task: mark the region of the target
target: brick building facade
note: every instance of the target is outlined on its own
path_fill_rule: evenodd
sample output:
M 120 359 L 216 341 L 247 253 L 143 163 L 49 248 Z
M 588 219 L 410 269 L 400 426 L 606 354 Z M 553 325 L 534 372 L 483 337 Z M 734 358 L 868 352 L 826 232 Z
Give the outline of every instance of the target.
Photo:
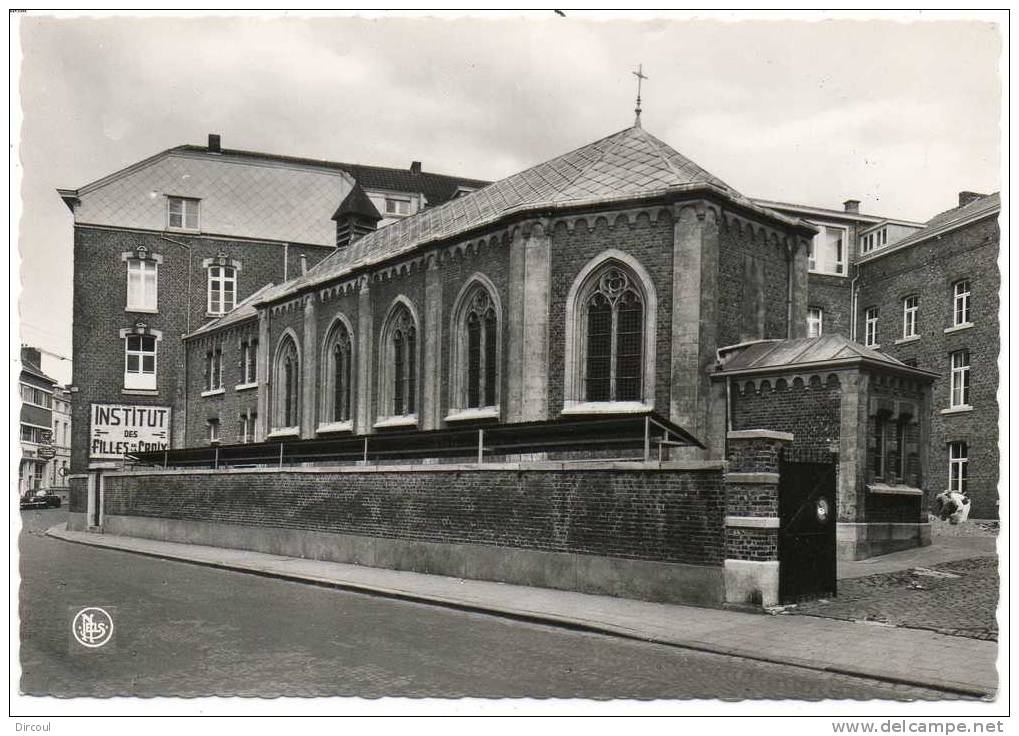
M 72 439 L 71 467 L 77 472 L 91 467 L 119 465 L 123 451 L 150 445 L 181 446 L 193 417 L 188 417 L 192 383 L 200 387 L 202 378 L 188 368 L 181 338 L 226 313 L 267 284 L 291 280 L 333 252 L 339 232 L 331 216 L 355 188 L 377 205 L 376 219 L 393 223 L 426 207 L 482 186 L 485 182 L 426 173 L 417 161 L 407 170 L 336 163 L 221 148 L 219 135 L 211 135 L 207 146 L 178 145 L 78 189 L 58 191 L 74 216 Z M 168 426 L 125 430 L 120 418 L 133 415 L 135 409 L 153 409 Z M 114 425 L 97 424 L 99 407 L 113 407 Z

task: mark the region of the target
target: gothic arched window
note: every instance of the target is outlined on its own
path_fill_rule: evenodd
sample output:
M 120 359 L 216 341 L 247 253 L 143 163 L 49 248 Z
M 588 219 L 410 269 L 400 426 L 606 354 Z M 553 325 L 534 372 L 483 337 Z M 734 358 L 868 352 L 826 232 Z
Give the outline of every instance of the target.
M 564 412 L 585 411 L 593 403 L 629 404 L 627 411 L 654 405 L 654 392 L 656 301 L 653 285 L 645 269 L 632 256 L 612 249 L 587 264 L 577 277 L 567 298 Z
M 277 429 L 298 427 L 300 423 L 300 361 L 297 346 L 293 337 L 288 334 L 283 337 L 277 349 L 273 370 L 273 408 L 272 413 L 273 427 Z
M 453 318 L 453 342 L 454 364 L 452 387 L 452 403 L 456 409 L 472 409 L 493 408 L 498 406 L 500 372 L 499 368 L 500 344 L 499 306 L 490 289 L 480 281 L 476 281 L 464 290 L 454 309 Z
M 585 401 L 640 401 L 642 394 L 642 356 L 644 321 L 644 301 L 626 271 L 614 265 L 602 270 L 585 299 L 586 353 L 584 357 L 583 397 Z
M 418 357 L 417 328 L 415 319 L 409 308 L 401 302 L 392 310 L 383 334 L 382 370 L 382 408 L 390 417 L 415 415 L 417 410 L 417 371 Z
M 323 407 L 322 421 L 326 423 L 336 423 L 349 422 L 352 416 L 353 376 L 353 367 L 352 354 L 353 346 L 351 333 L 346 323 L 341 319 L 337 319 L 327 337 L 324 348 L 323 375 Z

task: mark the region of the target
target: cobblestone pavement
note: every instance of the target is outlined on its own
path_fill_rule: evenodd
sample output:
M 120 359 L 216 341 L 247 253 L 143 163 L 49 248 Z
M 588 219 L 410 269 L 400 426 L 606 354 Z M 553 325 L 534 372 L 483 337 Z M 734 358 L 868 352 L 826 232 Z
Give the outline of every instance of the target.
M 997 557 L 975 558 L 839 581 L 838 596 L 832 600 L 811 601 L 786 609 L 786 613 L 818 616 L 849 620 L 883 623 L 901 627 L 925 629 L 944 634 L 996 641 L 998 634 L 996 615 L 999 585 L 997 569 Z
M 61 542 L 43 535 L 45 529 L 62 520 L 62 511 L 23 512 L 27 530 L 21 537 L 21 690 L 27 694 L 71 696 L 162 695 L 326 696 L 491 697 L 678 699 L 946 699 L 946 694 L 917 688 L 670 647 L 354 593 Z M 114 639 L 104 648 L 87 651 L 72 643 L 68 626 L 74 612 L 89 604 L 109 609 L 116 622 Z

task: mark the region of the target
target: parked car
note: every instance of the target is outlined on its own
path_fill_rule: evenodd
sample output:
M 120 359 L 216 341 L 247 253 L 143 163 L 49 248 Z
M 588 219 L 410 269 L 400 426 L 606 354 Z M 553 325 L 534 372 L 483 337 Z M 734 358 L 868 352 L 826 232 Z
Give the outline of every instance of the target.
M 49 508 L 59 508 L 63 502 L 59 494 L 52 493 L 47 490 L 40 490 L 35 492 L 29 491 L 21 496 L 20 505 L 20 509 Z

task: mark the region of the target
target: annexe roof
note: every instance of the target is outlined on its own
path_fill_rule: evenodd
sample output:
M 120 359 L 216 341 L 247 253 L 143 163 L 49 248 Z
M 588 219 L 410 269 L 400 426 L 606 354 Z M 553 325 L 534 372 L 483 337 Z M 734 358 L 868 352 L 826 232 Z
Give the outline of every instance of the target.
M 332 254 L 296 280 L 280 285 L 265 301 L 286 297 L 300 290 L 341 277 L 355 270 L 411 251 L 423 245 L 462 235 L 510 216 L 530 211 L 580 207 L 704 188 L 711 189 L 747 208 L 789 225 L 814 229 L 800 220 L 762 207 L 730 187 L 724 182 L 640 127 L 634 126 L 515 174 L 475 191 L 419 213 L 364 236 L 351 245 Z
M 285 438 L 257 443 L 172 449 L 133 453 L 127 456 L 139 463 L 167 467 L 223 467 L 233 465 L 283 465 L 301 463 L 351 463 L 363 461 L 395 461 L 428 458 L 468 458 L 473 460 L 549 451 L 620 450 L 644 449 L 646 459 L 653 452 L 657 458 L 658 445 L 704 447 L 700 441 L 681 427 L 653 412 L 641 415 L 605 416 L 509 424 L 494 424 L 433 430 L 397 430 L 369 435 L 355 436 L 348 434 L 310 439 Z
M 855 365 L 865 365 L 933 379 L 938 374 L 907 365 L 891 356 L 859 344 L 842 335 L 824 335 L 819 337 L 776 340 L 763 340 L 720 350 L 721 369 L 714 376 L 727 376 L 785 371 L 843 367 Z

